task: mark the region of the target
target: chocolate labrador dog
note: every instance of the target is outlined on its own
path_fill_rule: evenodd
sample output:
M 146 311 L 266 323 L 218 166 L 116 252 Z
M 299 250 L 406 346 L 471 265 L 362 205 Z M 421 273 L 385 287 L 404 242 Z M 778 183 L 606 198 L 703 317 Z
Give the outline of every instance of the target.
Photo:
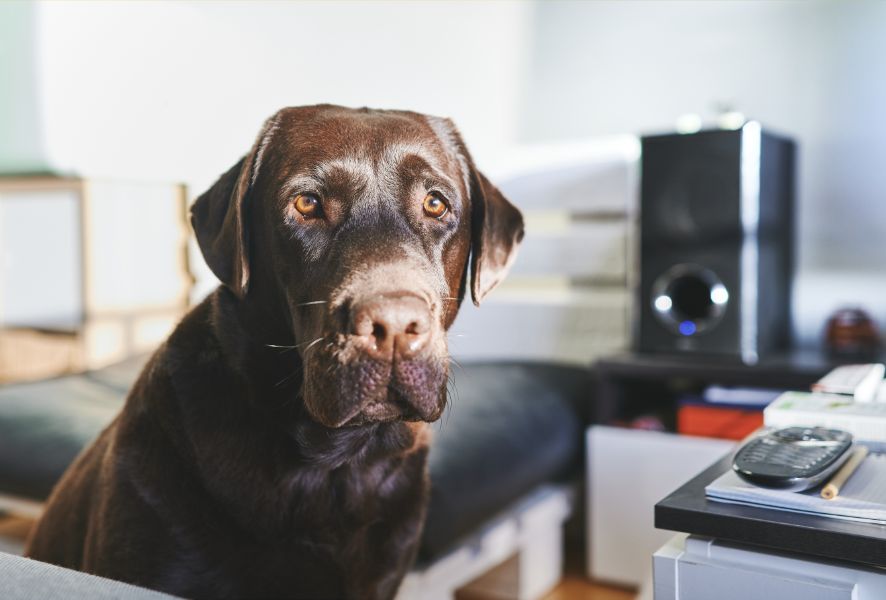
M 28 545 L 29 557 L 187 597 L 391 598 L 414 558 L 424 519 L 427 493 L 427 424 L 440 416 L 445 404 L 448 361 L 446 335 L 468 286 L 476 304 L 505 276 L 523 234 L 522 216 L 476 168 L 451 121 L 408 112 L 325 106 L 285 108 L 268 120 L 250 152 L 194 203 L 191 220 L 204 258 L 223 284 L 188 314 L 143 370 L 120 415 L 74 463 L 55 489 Z

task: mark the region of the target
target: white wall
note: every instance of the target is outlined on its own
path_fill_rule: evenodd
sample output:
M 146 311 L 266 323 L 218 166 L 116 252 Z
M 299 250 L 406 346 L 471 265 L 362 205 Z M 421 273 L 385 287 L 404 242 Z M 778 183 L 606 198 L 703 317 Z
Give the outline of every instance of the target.
M 45 152 L 42 146 L 42 123 L 39 110 L 39 92 L 37 84 L 37 49 L 34 40 L 37 25 L 36 6 L 22 2 L 0 2 L 0 171 L 28 172 L 44 170 L 48 167 L 45 160 Z
M 56 166 L 88 174 L 175 179 L 205 186 L 246 152 L 263 120 L 282 106 L 323 102 L 411 109 L 453 117 L 479 152 L 513 139 L 517 117 L 517 102 L 530 6 L 521 2 L 423 3 L 385 2 L 242 2 L 74 3 L 46 2 L 39 5 L 37 29 L 47 142 Z
M 669 131 L 680 114 L 697 113 L 712 118 L 719 104 L 728 104 L 767 125 L 796 137 L 800 147 L 799 192 L 799 272 L 796 307 L 798 336 L 805 345 L 817 342 L 826 314 L 847 301 L 863 302 L 886 328 L 886 140 L 886 2 L 673 1 L 633 2 L 552 2 L 537 2 L 531 72 L 527 80 L 521 135 L 525 140 L 548 140 L 629 132 L 640 133 Z M 839 272 L 841 286 L 827 284 Z
M 92 176 L 186 182 L 195 197 L 247 151 L 265 118 L 283 106 L 328 102 L 346 105 L 410 109 L 454 118 L 479 161 L 515 139 L 531 12 L 531 5 L 524 2 L 310 2 L 41 2 L 36 7 L 34 49 L 20 39 L 21 48 L 39 58 L 35 70 L 44 130 L 0 138 L 0 158 L 6 149 L 21 150 L 30 139 L 42 137 L 46 151 L 45 161 L 57 169 Z M 216 284 L 198 255 L 198 297 Z M 34 10 L 19 4 L 19 19 L 23 11 Z

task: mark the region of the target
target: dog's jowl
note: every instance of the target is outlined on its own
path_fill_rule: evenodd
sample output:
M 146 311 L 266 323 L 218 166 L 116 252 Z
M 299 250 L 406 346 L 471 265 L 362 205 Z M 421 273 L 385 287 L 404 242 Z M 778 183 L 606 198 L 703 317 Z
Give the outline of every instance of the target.
M 391 598 L 414 558 L 422 528 L 427 494 L 427 423 L 439 417 L 445 405 L 448 364 L 446 333 L 465 294 L 477 303 L 504 277 L 522 237 L 522 216 L 476 168 L 451 121 L 407 112 L 319 106 L 283 109 L 267 121 L 250 151 L 193 204 L 192 222 L 203 256 L 223 285 L 190 312 L 146 365 L 118 417 L 77 460 L 56 487 L 28 545 L 29 557 L 187 597 Z

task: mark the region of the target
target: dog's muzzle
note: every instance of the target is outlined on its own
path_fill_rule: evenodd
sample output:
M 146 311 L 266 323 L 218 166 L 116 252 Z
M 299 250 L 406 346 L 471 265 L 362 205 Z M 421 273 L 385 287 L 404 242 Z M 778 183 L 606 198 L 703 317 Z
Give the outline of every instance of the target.
M 305 404 L 318 421 L 331 427 L 398 420 L 417 421 L 432 421 L 438 419 L 445 404 L 445 386 L 448 375 L 448 357 L 446 353 L 445 335 L 428 301 L 413 292 L 395 291 L 360 296 L 348 302 L 348 320 L 345 333 L 338 336 L 339 343 L 330 349 L 322 349 L 310 355 L 307 365 L 305 383 Z M 316 401 L 323 397 L 322 406 Z

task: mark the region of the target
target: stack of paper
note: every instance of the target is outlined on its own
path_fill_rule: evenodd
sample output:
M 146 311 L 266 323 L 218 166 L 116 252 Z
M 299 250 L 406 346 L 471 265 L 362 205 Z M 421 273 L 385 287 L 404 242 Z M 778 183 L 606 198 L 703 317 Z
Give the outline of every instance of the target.
M 856 440 L 886 442 L 886 403 L 878 402 L 859 403 L 838 395 L 809 392 L 785 392 L 764 410 L 764 422 L 766 426 L 776 427 L 805 426 L 818 426 L 839 429 L 852 433 Z
M 803 492 L 789 492 L 758 487 L 744 481 L 732 471 L 727 472 L 706 487 L 706 495 L 712 500 L 784 510 L 794 512 L 886 525 L 886 454 L 870 454 L 851 476 L 840 491 L 839 496 L 832 500 L 826 500 L 820 496 L 820 487 Z

